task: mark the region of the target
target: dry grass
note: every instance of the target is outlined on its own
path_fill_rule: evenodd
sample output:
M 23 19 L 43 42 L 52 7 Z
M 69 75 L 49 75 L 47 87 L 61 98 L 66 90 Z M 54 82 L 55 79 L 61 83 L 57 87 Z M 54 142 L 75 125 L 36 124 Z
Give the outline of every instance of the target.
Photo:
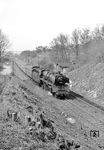
M 96 64 L 92 64 L 84 65 L 86 66 L 79 68 L 81 69 L 76 69 L 75 71 L 68 73 L 69 78 L 72 80 L 72 85 L 73 83 L 72 89 L 83 95 L 85 95 L 92 98 L 103 98 L 104 96 L 104 63 L 100 63 Z
M 55 132 L 56 135 L 54 139 L 49 139 L 50 134 L 51 136 L 51 128 L 45 127 L 44 128 L 38 127 L 37 126 L 33 127 L 32 136 L 29 129 L 30 127 L 26 120 L 26 116 L 29 116 L 34 118 L 36 123 L 37 117 L 39 120 L 40 115 L 43 111 L 44 110 L 41 106 L 41 110 L 40 108 L 39 110 L 40 106 L 35 95 L 28 91 L 26 87 L 23 87 L 21 83 L 20 84 L 17 78 L 15 81 L 15 76 L 14 78 L 10 78 L 12 79 L 8 81 L 2 92 L 2 101 L 0 101 L 0 149 L 5 150 L 35 150 L 33 149 L 40 150 L 54 150 L 58 149 L 57 137 L 60 136 L 56 132 L 55 126 L 53 124 L 53 130 L 52 132 Z M 15 111 L 19 114 L 19 118 L 16 121 L 11 118 L 9 118 L 7 114 L 7 110 L 10 110 Z M 29 114 L 31 113 L 25 108 L 28 106 L 32 106 L 33 108 L 33 114 Z M 45 119 L 47 122 L 48 118 L 49 117 L 45 116 L 46 117 Z M 45 137 L 43 136 L 44 134 L 45 136 Z M 42 122 L 41 125 L 42 127 Z M 70 141 L 71 143 L 71 138 Z

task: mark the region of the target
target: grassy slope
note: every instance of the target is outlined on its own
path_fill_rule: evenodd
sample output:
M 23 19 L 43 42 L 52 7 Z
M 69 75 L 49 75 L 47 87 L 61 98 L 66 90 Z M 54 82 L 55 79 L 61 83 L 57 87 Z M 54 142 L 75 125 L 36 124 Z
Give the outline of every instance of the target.
M 83 63 L 84 59 L 86 62 L 86 60 L 91 63 L 95 61 L 96 61 L 96 59 L 97 57 L 102 55 L 103 53 L 104 55 L 104 40 L 94 40 L 89 43 L 82 46 L 81 45 L 79 50 L 80 52 L 79 61 Z M 86 56 L 87 54 L 87 58 Z
M 91 97 L 95 97 L 93 98 L 99 97 L 103 97 L 104 95 L 104 91 L 103 93 L 104 89 L 104 64 L 98 63 L 100 64 L 94 65 L 95 64 L 89 65 L 87 65 L 70 73 L 69 72 L 69 77 L 73 82 L 73 89 L 79 93 L 90 96 Z

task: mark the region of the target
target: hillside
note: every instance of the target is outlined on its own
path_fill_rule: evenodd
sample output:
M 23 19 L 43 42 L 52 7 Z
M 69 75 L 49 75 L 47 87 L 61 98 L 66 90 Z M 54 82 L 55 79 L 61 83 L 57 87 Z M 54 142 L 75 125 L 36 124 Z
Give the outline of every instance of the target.
M 104 56 L 104 40 L 97 39 L 99 40 L 93 40 L 89 43 L 86 44 L 79 47 L 79 63 L 81 64 L 85 63 L 83 64 L 87 63 L 91 63 L 95 62 L 102 61 L 102 60 Z
M 73 71 L 69 72 L 68 73 L 69 78 L 72 80 L 73 84 L 73 90 L 74 90 L 81 94 L 90 97 L 88 98 L 93 98 L 98 100 L 99 99 L 104 99 L 104 80 L 104 40 L 94 40 L 89 43 L 82 46 L 81 45 L 79 50 L 80 52 L 79 59 L 80 67 L 77 69 Z
M 83 67 L 79 68 L 81 69 L 76 69 L 76 70 L 69 73 L 68 74 L 69 77 L 72 81 L 72 88 L 75 92 L 76 91 L 81 94 L 95 100 L 95 99 L 97 100 L 101 99 L 99 100 L 104 100 L 104 72 L 104 63 L 99 63 L 97 64 L 88 64 Z

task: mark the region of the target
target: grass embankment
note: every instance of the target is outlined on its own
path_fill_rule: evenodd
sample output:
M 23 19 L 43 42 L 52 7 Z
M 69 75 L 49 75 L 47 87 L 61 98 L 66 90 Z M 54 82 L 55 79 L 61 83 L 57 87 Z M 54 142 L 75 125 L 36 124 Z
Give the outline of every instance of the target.
M 76 69 L 76 70 L 69 73 L 68 74 L 69 77 L 72 81 L 72 89 L 77 92 L 83 95 L 88 97 L 96 99 L 95 98 L 99 99 L 98 98 L 102 99 L 104 96 L 104 63 L 99 63 L 97 64 L 89 64 L 84 66 L 79 69 Z
M 0 63 L 0 71 L 2 71 L 4 69 L 3 64 L 4 63 Z

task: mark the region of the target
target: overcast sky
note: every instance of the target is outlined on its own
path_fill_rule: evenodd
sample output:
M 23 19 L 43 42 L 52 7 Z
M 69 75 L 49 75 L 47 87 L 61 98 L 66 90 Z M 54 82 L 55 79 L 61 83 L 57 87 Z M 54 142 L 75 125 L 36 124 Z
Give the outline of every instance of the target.
M 31 50 L 35 49 L 36 46 L 40 46 L 40 45 L 44 46 L 49 44 L 52 40 L 54 38 L 60 33 L 69 34 L 76 28 L 78 27 L 82 28 L 84 27 L 88 27 L 92 28 L 99 24 L 103 24 L 104 22 L 104 4 L 103 0 L 0 0 L 0 29 L 2 29 L 4 33 L 8 36 L 10 40 L 13 44 L 11 48 L 12 50 L 17 51 L 27 50 Z

